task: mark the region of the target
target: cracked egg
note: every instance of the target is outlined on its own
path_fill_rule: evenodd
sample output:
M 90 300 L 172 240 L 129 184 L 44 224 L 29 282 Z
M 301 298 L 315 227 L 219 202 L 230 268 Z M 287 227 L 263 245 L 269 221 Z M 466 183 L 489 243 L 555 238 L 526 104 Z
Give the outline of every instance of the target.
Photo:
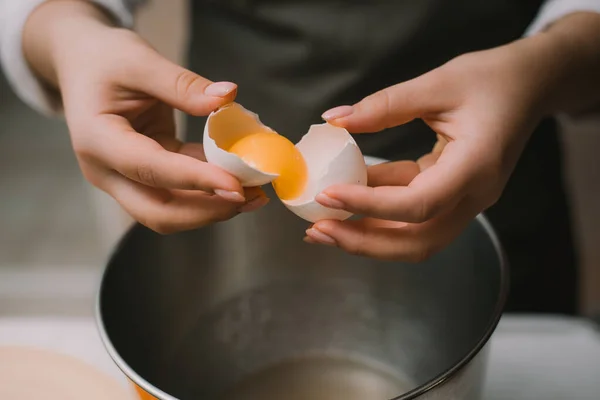
M 308 131 L 296 145 L 261 122 L 258 115 L 246 109 L 238 103 L 231 103 L 210 114 L 205 125 L 203 141 L 206 158 L 208 162 L 221 168 L 239 179 L 243 187 L 259 186 L 271 183 L 278 197 L 287 208 L 300 217 L 310 222 L 326 219 L 344 220 L 353 215 L 347 211 L 330 209 L 316 202 L 315 197 L 327 187 L 338 184 L 367 184 L 367 168 L 362 154 L 357 144 L 347 130 L 327 123 L 311 125 Z

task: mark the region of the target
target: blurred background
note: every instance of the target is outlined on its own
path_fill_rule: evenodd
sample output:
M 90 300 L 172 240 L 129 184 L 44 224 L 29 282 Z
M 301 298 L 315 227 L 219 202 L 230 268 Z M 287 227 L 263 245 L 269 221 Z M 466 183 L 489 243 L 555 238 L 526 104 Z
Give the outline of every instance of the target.
M 64 121 L 47 119 L 32 111 L 14 96 L 4 78 L 0 75 L 0 235 L 0 316 L 33 315 L 92 315 L 93 301 L 100 274 L 113 246 L 131 222 L 112 199 L 86 182 L 80 172 L 70 144 Z M 600 146 L 600 121 L 588 120 L 575 125 L 565 122 L 564 138 L 568 161 L 567 168 L 580 255 L 585 270 L 582 278 L 581 313 L 585 315 L 600 314 L 600 178 L 600 162 L 595 152 Z M 180 64 L 184 64 L 187 26 L 185 0 L 152 1 L 138 17 L 137 28 L 161 53 Z

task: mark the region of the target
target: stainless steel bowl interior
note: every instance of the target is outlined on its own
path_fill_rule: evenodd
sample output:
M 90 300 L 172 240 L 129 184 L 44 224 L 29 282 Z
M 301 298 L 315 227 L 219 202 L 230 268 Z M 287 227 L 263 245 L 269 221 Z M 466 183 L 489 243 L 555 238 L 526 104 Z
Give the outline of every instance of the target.
M 114 253 L 104 275 L 98 306 L 101 335 L 115 361 L 135 382 L 160 399 L 331 399 L 367 399 L 414 398 L 451 376 L 484 345 L 499 319 L 507 287 L 506 271 L 497 241 L 482 217 L 474 221 L 452 245 L 429 260 L 418 265 L 377 261 L 343 253 L 338 249 L 306 244 L 301 240 L 307 225 L 275 200 L 263 210 L 199 230 L 167 236 L 158 235 L 139 225 L 131 230 Z

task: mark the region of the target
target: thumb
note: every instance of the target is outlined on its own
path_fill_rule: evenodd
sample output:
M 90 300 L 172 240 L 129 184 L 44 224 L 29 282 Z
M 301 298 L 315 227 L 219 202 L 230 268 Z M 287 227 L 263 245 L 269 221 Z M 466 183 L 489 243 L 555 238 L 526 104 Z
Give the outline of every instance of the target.
M 446 105 L 441 92 L 441 83 L 437 75 L 433 71 L 417 78 L 385 88 L 366 97 L 352 106 L 343 106 L 334 108 L 323 113 L 322 118 L 335 125 L 343 127 L 353 133 L 366 133 L 377 132 L 392 127 L 404 124 L 425 114 L 444 110 Z
M 231 82 L 213 82 L 168 60 L 152 49 L 148 49 L 144 57 L 140 56 L 135 73 L 126 77 L 127 81 L 123 86 L 146 94 L 156 98 L 177 109 L 195 116 L 204 116 L 223 105 L 233 101 L 237 93 L 237 85 Z

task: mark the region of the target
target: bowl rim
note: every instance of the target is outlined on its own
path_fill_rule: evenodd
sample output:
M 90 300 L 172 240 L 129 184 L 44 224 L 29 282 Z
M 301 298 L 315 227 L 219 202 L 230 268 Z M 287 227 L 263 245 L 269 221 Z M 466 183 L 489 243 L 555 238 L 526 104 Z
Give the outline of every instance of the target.
M 494 310 L 491 316 L 485 332 L 473 348 L 469 351 L 457 362 L 431 379 L 412 390 L 389 400 L 411 400 L 416 399 L 423 395 L 444 384 L 457 376 L 475 357 L 479 355 L 494 333 L 500 321 L 507 301 L 509 290 L 509 272 L 508 261 L 505 252 L 497 235 L 490 222 L 484 214 L 481 213 L 475 218 L 482 228 L 487 233 L 498 256 L 500 272 L 500 287 Z
M 489 341 L 498 326 L 505 307 L 509 291 L 509 271 L 508 260 L 498 235 L 485 215 L 481 213 L 475 217 L 475 221 L 481 226 L 488 236 L 498 257 L 500 272 L 500 287 L 495 307 L 484 333 L 477 343 L 457 362 L 427 381 L 408 392 L 390 399 L 380 399 L 384 400 L 413 400 L 444 384 L 456 376 L 479 354 Z M 105 266 L 96 290 L 95 311 L 95 319 L 98 332 L 103 345 L 110 357 L 116 365 L 126 376 L 135 385 L 157 399 L 164 400 L 180 400 L 154 386 L 138 374 L 120 355 L 109 338 L 103 320 L 101 307 L 104 281 L 111 262 L 114 258 L 126 244 L 129 238 L 142 226 L 138 223 L 134 223 L 120 239 L 109 254 L 104 264 Z M 365 156 L 365 161 L 367 165 L 381 164 L 390 161 L 382 158 Z

